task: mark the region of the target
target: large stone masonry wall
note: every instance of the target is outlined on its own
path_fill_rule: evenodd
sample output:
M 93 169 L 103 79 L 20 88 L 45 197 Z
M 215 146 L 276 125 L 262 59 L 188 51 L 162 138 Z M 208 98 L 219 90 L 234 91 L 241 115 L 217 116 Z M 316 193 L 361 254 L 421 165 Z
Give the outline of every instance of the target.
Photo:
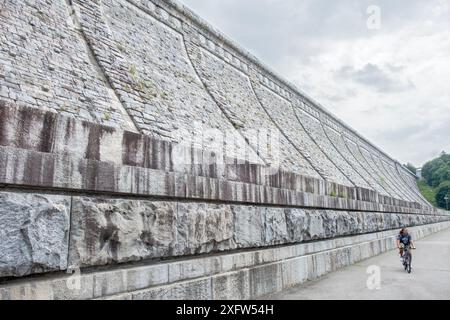
M 297 119 L 303 128 L 317 144 L 317 145 L 321 152 L 329 158 L 331 162 L 333 162 L 352 183 L 358 186 L 371 189 L 371 187 L 355 169 L 354 170 L 349 161 L 342 157 L 342 156 L 335 148 L 331 141 L 325 133 L 320 120 L 302 110 L 298 106 L 294 106 L 294 119 Z
M 264 166 L 249 163 L 237 164 L 233 162 L 219 169 L 202 157 L 198 159 L 200 168 L 189 169 L 189 160 L 193 157 L 179 158 L 180 151 L 170 143 L 114 128 L 77 120 L 49 112 L 3 104 L 0 109 L 0 187 L 6 190 L 0 193 L 0 223 L 1 227 L 0 266 L 1 277 L 20 277 L 26 275 L 63 271 L 69 268 L 87 268 L 161 259 L 254 249 L 377 232 L 408 226 L 426 225 L 450 220 L 450 214 L 414 203 L 386 197 L 365 189 L 323 184 L 323 180 L 302 177 L 280 171 L 275 175 Z M 181 153 L 196 154 L 196 149 L 186 149 Z M 18 126 L 26 126 L 27 130 L 17 131 Z M 48 192 L 37 192 L 35 188 L 46 189 Z M 340 198 L 333 192 L 342 193 Z
M 52 110 L 61 114 L 74 116 L 78 118 L 99 123 L 118 126 L 133 131 L 133 125 L 123 113 L 121 107 L 114 92 L 98 72 L 91 60 L 91 54 L 84 40 L 81 32 L 77 30 L 71 10 L 65 0 L 45 1 L 24 1 L 6 0 L 1 2 L 0 23 L 1 34 L 0 41 L 0 98 L 7 101 L 21 103 L 44 110 Z
M 292 172 L 317 178 L 322 178 L 313 168 L 310 163 L 305 159 L 276 127 L 261 105 L 253 90 L 248 76 L 237 68 L 218 58 L 210 52 L 195 45 L 187 44 L 193 64 L 196 68 L 198 73 L 205 85 L 228 116 L 236 127 L 241 129 L 245 137 L 254 148 L 258 150 L 266 150 L 266 155 L 265 160 L 274 167 L 278 167 Z M 265 139 L 268 135 L 272 135 Z
M 127 298 L 198 297 L 256 297 L 304 279 L 293 279 L 297 269 L 312 277 L 363 258 L 360 253 L 345 261 L 346 245 L 354 245 L 358 252 L 369 240 L 382 249 L 369 251 L 371 255 L 390 247 L 386 244 L 393 230 L 406 226 L 417 227 L 418 234 L 440 230 L 448 226 L 450 215 L 431 206 L 421 195 L 412 174 L 296 88 L 181 5 L 171 0 L 50 0 L 16 1 L 4 0 L 0 5 L 0 298 L 48 297 L 55 298 Z M 79 268 L 84 272 L 82 289 L 76 294 L 61 284 L 66 273 Z M 302 255 L 322 255 L 321 245 L 327 250 L 339 250 L 342 254 L 318 264 L 312 261 L 305 264 Z M 278 262 L 289 251 L 289 262 Z M 204 270 L 210 267 L 217 271 L 213 276 Z M 272 261 L 258 259 L 272 256 Z
M 395 166 L 400 177 L 406 184 L 406 185 L 410 187 L 410 190 L 416 194 L 422 201 L 422 203 L 428 203 L 428 202 L 422 194 L 418 187 L 417 183 L 416 178 L 411 175 L 407 170 L 406 168 L 401 165 L 395 162 Z
M 272 167 L 273 171 L 281 170 L 334 184 L 367 189 L 401 200 L 429 205 L 407 181 L 398 173 L 409 175 L 403 168 L 376 148 L 289 83 L 278 76 L 252 56 L 211 27 L 187 9 L 173 1 L 145 0 L 53 0 L 49 1 L 37 0 L 28 2 L 3 1 L 0 19 L 2 30 L 0 58 L 2 62 L 0 98 L 5 101 L 51 111 L 100 124 L 105 124 L 170 142 L 188 145 L 208 154 Z M 326 121 L 335 123 L 341 127 L 339 134 L 348 136 L 358 144 L 355 151 L 337 153 L 333 147 L 333 142 L 319 126 Z M 292 110 L 306 105 L 319 122 L 313 124 L 307 115 Z M 362 148 L 371 149 L 368 154 L 349 155 Z M 356 166 L 354 156 L 358 158 Z
M 375 190 L 381 194 L 387 196 L 389 195 L 385 189 L 382 186 L 379 181 L 375 180 L 372 176 L 367 170 L 349 150 L 346 145 L 340 132 L 325 123 L 322 123 L 324 130 L 324 132 L 338 152 L 345 158 L 353 169 L 361 175 L 368 184 L 371 189 Z M 300 104 L 303 108 L 306 109 L 303 104 Z
M 344 185 L 354 186 L 354 185 L 325 154 L 324 155 L 299 122 L 295 123 L 297 120 L 293 115 L 292 106 L 289 101 L 278 95 L 271 90 L 261 85 L 262 84 L 253 84 L 255 92 L 264 108 L 281 129 L 285 133 L 290 136 L 290 140 L 299 150 L 306 149 L 304 152 L 310 157 L 310 161 L 318 166 L 327 180 L 334 181 Z M 286 119 L 290 119 L 290 122 L 286 121 Z M 292 121 L 294 124 L 291 127 Z

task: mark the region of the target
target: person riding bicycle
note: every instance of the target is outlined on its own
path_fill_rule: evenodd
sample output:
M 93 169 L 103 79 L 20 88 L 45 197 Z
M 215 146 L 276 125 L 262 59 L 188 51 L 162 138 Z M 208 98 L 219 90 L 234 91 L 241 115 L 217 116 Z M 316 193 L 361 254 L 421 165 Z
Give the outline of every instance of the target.
M 403 249 L 405 246 L 409 246 L 413 249 L 415 249 L 415 247 L 412 239 L 408 232 L 408 229 L 406 228 L 402 228 L 399 233 L 397 237 L 397 247 L 399 250 L 400 258 L 403 262 Z

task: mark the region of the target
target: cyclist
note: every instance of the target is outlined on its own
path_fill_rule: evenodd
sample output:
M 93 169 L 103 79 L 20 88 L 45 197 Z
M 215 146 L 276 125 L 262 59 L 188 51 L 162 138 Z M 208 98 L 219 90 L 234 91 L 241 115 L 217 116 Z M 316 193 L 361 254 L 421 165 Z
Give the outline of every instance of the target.
M 409 246 L 413 249 L 415 249 L 415 247 L 412 239 L 408 232 L 408 229 L 406 228 L 402 228 L 399 233 L 397 237 L 397 248 L 399 249 L 400 259 L 403 263 L 403 249 L 405 246 Z

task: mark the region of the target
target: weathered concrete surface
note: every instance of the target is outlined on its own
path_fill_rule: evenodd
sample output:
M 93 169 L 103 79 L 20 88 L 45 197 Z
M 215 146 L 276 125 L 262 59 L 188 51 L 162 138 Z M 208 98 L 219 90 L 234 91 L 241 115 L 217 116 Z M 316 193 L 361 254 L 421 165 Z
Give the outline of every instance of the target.
M 431 235 L 424 239 L 416 242 L 417 250 L 413 250 L 412 273 L 408 274 L 403 270 L 398 257 L 398 251 L 394 250 L 363 261 L 331 274 L 325 276 L 319 279 L 285 291 L 277 294 L 264 297 L 270 299 L 308 300 L 325 299 L 352 300 L 356 299 L 373 300 L 379 299 L 398 300 L 431 299 L 430 300 L 450 299 L 450 229 Z M 369 276 L 366 272 L 369 266 L 379 266 L 381 270 L 381 286 L 379 290 L 368 290 L 366 283 Z
M 40 273 L 50 271 L 64 270 L 67 266 L 69 219 L 70 209 L 70 197 L 36 194 L 0 192 L 0 277 L 13 276 L 22 276 L 34 273 Z

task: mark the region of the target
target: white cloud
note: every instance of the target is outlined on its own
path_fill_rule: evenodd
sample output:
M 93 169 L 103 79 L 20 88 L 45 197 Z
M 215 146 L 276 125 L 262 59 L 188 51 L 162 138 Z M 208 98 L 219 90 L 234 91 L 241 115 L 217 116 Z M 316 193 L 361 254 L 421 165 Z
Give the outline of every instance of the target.
M 450 13 L 448 0 L 419 1 L 369 1 L 349 0 L 338 4 L 323 0 L 251 0 L 241 1 L 235 0 L 219 1 L 183 0 L 186 4 L 268 64 L 382 149 L 400 161 L 421 165 L 444 149 L 450 152 Z M 366 26 L 366 8 L 374 3 L 381 8 L 382 28 L 378 30 L 368 30 Z

